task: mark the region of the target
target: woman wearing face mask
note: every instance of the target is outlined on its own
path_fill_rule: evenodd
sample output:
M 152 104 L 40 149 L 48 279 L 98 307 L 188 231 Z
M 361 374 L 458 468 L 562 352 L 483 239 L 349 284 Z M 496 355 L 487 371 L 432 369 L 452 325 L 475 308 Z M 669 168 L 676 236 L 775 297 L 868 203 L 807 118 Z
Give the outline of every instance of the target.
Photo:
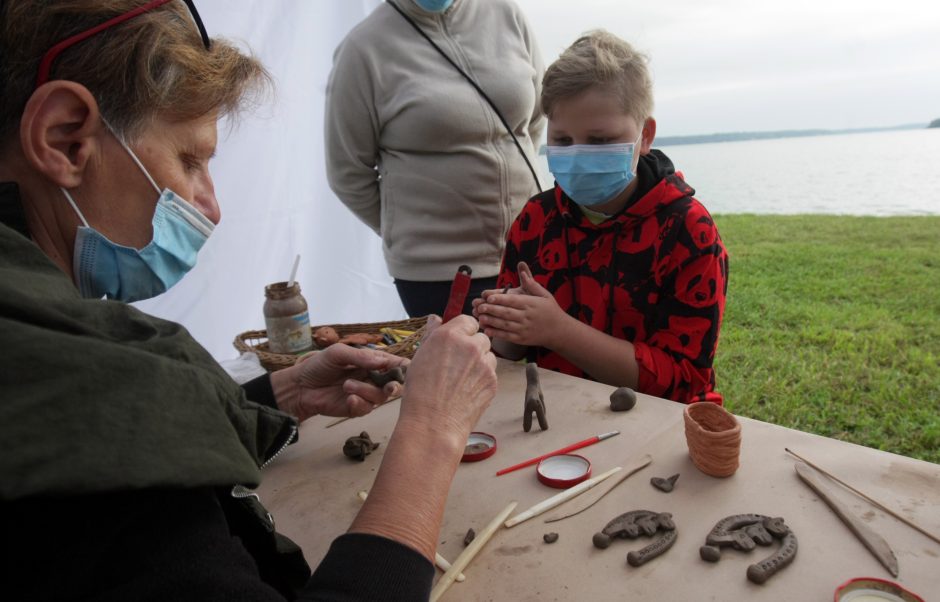
M 368 369 L 388 369 L 406 361 L 381 352 L 336 345 L 295 366 L 238 387 L 181 326 L 143 314 L 124 302 L 159 295 L 189 271 L 220 216 L 207 165 L 216 148 L 216 119 L 237 110 L 268 81 L 263 67 L 224 40 L 207 38 L 191 0 L 73 0 L 69 2 L 18 0 L 0 3 L 0 435 L 0 502 L 5 549 L 4 596 L 12 600 L 283 600 L 287 598 L 346 600 L 426 599 L 434 572 L 432 562 L 447 492 L 469 432 L 495 392 L 495 359 L 472 317 L 461 317 L 432 331 L 411 363 L 399 419 L 367 502 L 312 576 L 299 549 L 274 531 L 273 522 L 252 490 L 260 481 L 260 468 L 296 438 L 298 422 L 315 414 L 362 415 L 401 391 L 395 383 L 382 390 L 362 381 Z
M 443 314 L 455 273 L 460 265 L 471 266 L 473 279 L 464 309 L 469 314 L 471 299 L 495 285 L 508 228 L 528 198 L 540 190 L 534 172 L 527 163 L 545 127 L 537 105 L 543 66 L 535 40 L 523 14 L 511 0 L 392 0 L 385 2 L 349 33 L 336 52 L 328 89 L 325 128 L 327 175 L 335 195 L 362 221 L 382 238 L 385 261 L 408 315 Z M 491 106 L 459 72 L 458 68 L 471 77 L 498 109 L 515 136 L 516 142 Z M 419 28 L 457 66 L 453 65 L 414 28 Z
M 548 164 L 557 181 L 554 188 L 531 199 L 510 230 L 498 286 L 515 288 L 508 291 L 490 290 L 474 302 L 476 316 L 498 352 L 510 357 L 526 357 L 540 366 L 686 403 L 705 400 L 721 403 L 712 367 L 725 301 L 729 259 L 708 211 L 693 196 L 694 192 L 661 151 L 651 149 L 657 127 L 652 115 L 652 85 L 645 58 L 624 41 L 606 32 L 594 32 L 575 41 L 546 72 L 540 104 L 548 117 Z

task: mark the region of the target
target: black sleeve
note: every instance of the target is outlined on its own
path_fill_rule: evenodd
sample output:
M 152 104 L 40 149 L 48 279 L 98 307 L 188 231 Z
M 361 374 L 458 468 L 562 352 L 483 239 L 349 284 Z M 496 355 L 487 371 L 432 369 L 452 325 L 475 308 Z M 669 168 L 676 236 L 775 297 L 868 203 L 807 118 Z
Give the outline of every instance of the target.
M 428 600 L 435 569 L 426 558 L 413 549 L 391 540 L 374 535 L 351 533 L 335 539 L 327 555 L 317 568 L 299 599 L 311 601 L 348 602 L 370 600 L 381 600 L 385 602 Z
M 270 375 L 266 373 L 241 385 L 246 395 L 247 399 L 256 403 L 265 405 L 274 409 L 279 409 L 276 402 L 271 382 Z
M 13 553 L 5 555 L 3 586 L 5 600 L 190 601 L 284 602 L 282 595 L 262 581 L 253 558 L 231 532 L 215 492 L 209 488 L 196 490 L 154 490 L 26 500 L 3 504 L 4 547 Z

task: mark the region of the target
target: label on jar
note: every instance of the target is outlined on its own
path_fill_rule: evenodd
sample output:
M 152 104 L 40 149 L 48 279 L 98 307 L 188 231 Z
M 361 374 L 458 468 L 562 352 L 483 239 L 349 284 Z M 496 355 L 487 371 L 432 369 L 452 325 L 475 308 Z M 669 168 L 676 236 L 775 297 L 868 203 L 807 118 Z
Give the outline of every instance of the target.
M 274 353 L 297 353 L 309 350 L 312 346 L 312 340 L 309 316 L 307 311 L 290 316 L 280 317 L 266 317 L 265 320 L 268 339 L 268 349 Z

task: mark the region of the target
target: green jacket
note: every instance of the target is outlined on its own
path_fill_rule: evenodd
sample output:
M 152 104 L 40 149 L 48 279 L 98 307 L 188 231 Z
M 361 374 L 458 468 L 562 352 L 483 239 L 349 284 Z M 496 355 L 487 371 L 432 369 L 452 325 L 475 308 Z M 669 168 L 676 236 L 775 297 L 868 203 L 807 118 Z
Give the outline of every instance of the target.
M 0 438 L 5 446 L 0 458 L 0 502 L 32 496 L 75 495 L 153 488 L 177 488 L 255 486 L 260 482 L 260 466 L 286 445 L 297 431 L 294 418 L 246 399 L 243 391 L 181 325 L 150 316 L 122 302 L 83 299 L 69 278 L 22 232 L 23 226 L 15 185 L 0 183 L 0 253 Z

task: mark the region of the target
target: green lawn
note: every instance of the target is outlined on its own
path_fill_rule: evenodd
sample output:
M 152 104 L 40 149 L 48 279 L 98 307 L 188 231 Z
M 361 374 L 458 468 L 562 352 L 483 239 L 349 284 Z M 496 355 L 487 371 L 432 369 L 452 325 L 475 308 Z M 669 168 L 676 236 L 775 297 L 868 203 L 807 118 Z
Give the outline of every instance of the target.
M 737 414 L 934 462 L 940 462 L 940 217 L 880 218 L 868 217 L 723 215 L 714 217 L 730 255 L 730 279 L 728 301 L 715 364 L 719 390 L 724 394 L 727 408 Z

